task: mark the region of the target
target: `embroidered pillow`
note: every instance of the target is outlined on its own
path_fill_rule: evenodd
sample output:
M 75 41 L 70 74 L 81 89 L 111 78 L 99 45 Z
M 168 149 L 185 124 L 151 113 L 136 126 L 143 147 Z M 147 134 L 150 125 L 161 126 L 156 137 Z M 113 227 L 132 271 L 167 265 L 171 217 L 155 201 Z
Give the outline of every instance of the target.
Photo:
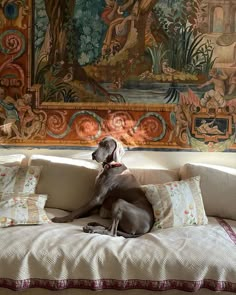
M 4 193 L 0 195 L 0 227 L 7 227 L 15 225 L 22 225 L 29 224 L 27 225 L 40 224 L 51 223 L 50 219 L 48 218 L 46 213 L 44 209 L 45 203 L 47 199 L 47 195 L 38 194 L 18 193 Z
M 37 184 L 38 184 L 39 178 L 42 168 L 41 166 L 37 166 L 21 167 L 17 166 L 11 167 L 7 167 L 0 165 L 0 193 L 5 192 L 18 192 L 31 193 L 35 193 Z
M 29 166 L 27 167 L 20 167 L 17 173 L 13 192 L 35 193 L 36 189 L 39 179 L 42 168 L 41 166 Z
M 9 167 L 5 167 L 7 166 L 0 165 L 0 193 L 7 191 L 10 192 L 14 190 L 14 185 L 16 177 L 16 175 L 19 169 L 19 166 Z
M 209 223 L 205 213 L 200 187 L 200 178 L 201 177 L 197 176 L 186 180 L 170 182 L 165 184 L 150 185 L 146 185 L 142 186 L 147 198 L 152 205 L 154 213 L 155 222 L 153 228 L 154 229 L 161 229 L 171 227 L 177 227 L 191 225 L 203 225 Z

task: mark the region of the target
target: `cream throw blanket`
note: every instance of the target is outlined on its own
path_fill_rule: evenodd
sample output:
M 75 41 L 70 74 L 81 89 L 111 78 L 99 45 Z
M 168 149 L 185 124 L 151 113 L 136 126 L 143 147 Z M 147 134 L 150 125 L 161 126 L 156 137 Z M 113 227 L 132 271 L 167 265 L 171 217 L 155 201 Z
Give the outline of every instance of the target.
M 40 287 L 50 289 L 61 289 L 73 287 L 98 290 L 103 289 L 136 289 L 163 290 L 176 289 L 193 291 L 204 287 L 215 290 L 236 291 L 236 221 L 227 220 L 223 221 L 210 217 L 208 225 L 198 226 L 190 226 L 158 230 L 133 239 L 126 239 L 122 237 L 114 237 L 83 233 L 82 227 L 90 221 L 107 222 L 96 215 L 66 224 L 50 224 L 31 226 L 18 226 L 0 229 L 0 287 L 7 287 L 11 289 L 25 289 L 31 287 Z M 65 214 L 62 210 L 50 209 L 48 214 L 50 218 L 55 215 L 59 216 Z

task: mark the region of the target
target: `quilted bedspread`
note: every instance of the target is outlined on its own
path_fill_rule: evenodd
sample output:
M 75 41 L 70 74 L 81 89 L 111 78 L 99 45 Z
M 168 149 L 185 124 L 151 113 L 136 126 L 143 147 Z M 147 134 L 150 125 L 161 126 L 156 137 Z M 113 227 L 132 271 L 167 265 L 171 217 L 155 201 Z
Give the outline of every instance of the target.
M 202 288 L 218 291 L 236 292 L 236 221 L 219 219 L 209 217 L 209 225 L 165 229 L 153 231 L 138 238 L 129 239 L 84 233 L 81 228 L 88 222 L 95 221 L 103 223 L 107 222 L 94 215 L 94 216 L 77 220 L 67 224 L 51 224 L 31 226 L 18 226 L 0 229 L 0 286 L 14 290 L 21 290 L 34 287 L 56 290 L 70 288 L 78 288 L 95 290 L 108 289 L 116 289 L 120 290 L 129 289 L 165 290 L 178 289 L 188 291 L 195 291 Z M 66 214 L 62 210 L 48 209 L 49 217 Z

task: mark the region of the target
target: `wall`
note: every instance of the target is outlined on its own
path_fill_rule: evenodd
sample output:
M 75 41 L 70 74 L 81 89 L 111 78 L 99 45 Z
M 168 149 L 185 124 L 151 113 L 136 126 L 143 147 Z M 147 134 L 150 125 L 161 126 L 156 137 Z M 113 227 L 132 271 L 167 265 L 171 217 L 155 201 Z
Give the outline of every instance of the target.
M 0 2 L 0 143 L 6 146 L 51 147 L 92 148 L 103 137 L 109 134 L 115 137 L 131 148 L 138 147 L 143 149 L 167 151 L 174 150 L 212 152 L 236 152 L 236 29 L 235 22 L 236 0 L 131 0 L 114 1 L 114 7 L 106 6 L 106 0 L 5 0 Z

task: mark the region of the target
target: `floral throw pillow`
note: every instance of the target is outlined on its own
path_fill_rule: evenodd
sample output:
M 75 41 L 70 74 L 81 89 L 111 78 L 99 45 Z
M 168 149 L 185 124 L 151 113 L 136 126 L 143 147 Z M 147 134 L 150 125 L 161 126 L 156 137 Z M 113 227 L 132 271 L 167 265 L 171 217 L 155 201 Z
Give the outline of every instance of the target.
M 14 189 L 14 192 L 35 193 L 36 189 L 39 179 L 42 168 L 41 166 L 31 166 L 27 167 L 20 167 L 17 173 L 16 178 Z
M 44 208 L 47 197 L 46 195 L 39 194 L 17 193 L 4 193 L 0 195 L 0 227 L 7 227 L 15 225 L 24 225 L 29 224 L 27 225 L 40 224 L 51 223 L 50 219 L 48 218 Z
M 22 167 L 16 166 L 12 167 L 8 167 L 0 165 L 0 193 L 7 192 L 18 192 L 31 193 L 35 193 L 37 184 L 38 184 L 39 178 L 42 168 L 41 166 L 36 166 Z
M 177 227 L 191 225 L 203 225 L 209 223 L 205 213 L 200 186 L 200 176 L 197 176 L 186 180 L 177 181 L 161 184 L 143 185 L 142 188 L 145 193 L 147 198 L 152 205 L 154 213 L 155 222 L 153 228 L 154 229 L 160 229 L 172 227 Z
M 19 169 L 19 166 L 9 167 L 5 167 L 7 166 L 0 165 L 0 193 L 6 191 L 10 192 L 14 190 L 14 186 L 16 178 L 16 175 Z

